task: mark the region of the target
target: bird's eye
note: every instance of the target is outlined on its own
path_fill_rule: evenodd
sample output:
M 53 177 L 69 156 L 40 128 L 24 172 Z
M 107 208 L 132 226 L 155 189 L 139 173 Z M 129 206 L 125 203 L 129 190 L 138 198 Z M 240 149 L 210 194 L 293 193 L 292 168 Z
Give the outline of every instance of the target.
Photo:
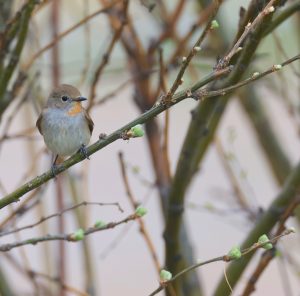
M 63 96 L 62 95 L 61 100 L 64 102 L 68 101 L 69 97 L 67 96 Z

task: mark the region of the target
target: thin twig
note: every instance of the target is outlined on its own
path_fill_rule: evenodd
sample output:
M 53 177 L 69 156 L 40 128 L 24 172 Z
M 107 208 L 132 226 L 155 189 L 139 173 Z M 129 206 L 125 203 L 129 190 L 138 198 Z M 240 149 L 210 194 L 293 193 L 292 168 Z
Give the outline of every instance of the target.
M 74 233 L 70 233 L 68 234 L 47 235 L 45 236 L 39 237 L 23 240 L 25 241 L 20 241 L 13 243 L 11 243 L 0 245 L 0 252 L 6 252 L 11 250 L 11 249 L 26 245 L 35 245 L 42 242 L 49 241 L 65 241 L 74 242 L 78 241 L 74 235 Z M 140 216 L 139 216 L 134 213 L 121 220 L 117 222 L 111 222 L 102 227 L 91 227 L 83 231 L 82 235 L 83 237 L 89 235 L 93 233 L 115 228 L 115 227 L 129 222 L 140 218 Z
M 262 255 L 260 260 L 254 271 L 251 276 L 250 276 L 248 281 L 241 296 L 249 296 L 254 290 L 255 292 L 255 286 L 263 272 L 267 267 L 276 254 L 276 249 L 274 248 L 272 249 L 267 251 Z M 281 233 L 285 231 L 285 223 L 288 218 L 292 216 L 295 209 L 299 204 L 300 202 L 300 197 L 298 198 L 297 198 L 288 206 L 283 214 L 280 219 L 280 223 L 276 232 L 275 236 L 277 236 L 281 234 Z M 274 246 L 276 243 L 275 241 Z
M 141 219 L 138 220 L 140 231 L 144 238 L 149 250 L 153 260 L 156 269 L 158 273 L 160 272 L 161 268 L 156 251 L 154 245 L 146 228 L 144 221 Z M 123 154 L 122 152 L 119 152 L 118 157 L 119 155 L 119 161 L 121 169 L 122 177 L 124 185 L 126 189 L 127 197 L 128 197 L 132 207 L 134 210 L 137 206 L 137 203 L 135 198 L 130 187 L 128 178 L 125 165 Z
M 46 45 L 33 55 L 27 63 L 23 65 L 22 69 L 26 72 L 27 72 L 32 65 L 38 57 L 39 57 L 45 52 L 51 48 L 53 47 L 53 45 L 67 35 L 75 30 L 82 25 L 96 16 L 102 13 L 109 13 L 109 12 L 114 5 L 123 0 L 116 0 L 107 6 L 96 11 L 83 19 L 68 29 L 61 33 L 56 38 Z
M 47 186 L 44 187 L 43 188 L 41 187 L 37 188 L 34 192 L 33 190 L 26 199 L 20 203 L 20 205 L 15 209 L 1 222 L 0 223 L 0 229 L 4 229 L 4 227 L 6 227 L 8 223 L 13 221 L 13 219 L 16 219 L 25 214 L 31 207 L 29 207 L 26 205 L 38 195 L 44 192 L 47 187 Z
M 40 277 L 56 283 L 62 288 L 67 291 L 68 291 L 73 294 L 81 296 L 87 296 L 89 295 L 85 292 L 78 290 L 78 289 L 66 284 L 60 277 L 53 277 L 41 272 L 38 272 L 31 269 L 27 270 L 27 271 L 33 278 L 38 277 Z
M 235 259 L 227 254 L 222 256 L 211 259 L 203 262 L 197 263 L 186 268 L 171 278 L 170 280 L 161 282 L 159 287 L 156 290 L 149 294 L 149 296 L 153 296 L 157 294 L 164 289 L 171 283 L 183 275 L 188 272 L 196 269 L 199 267 L 215 262 L 222 261 L 226 262 L 230 262 L 237 259 Z M 265 242 L 261 243 L 255 243 L 250 247 L 244 250 L 241 250 L 241 255 L 242 257 L 264 246 L 269 243 L 275 244 L 281 237 L 294 233 L 294 230 L 290 229 L 287 229 L 286 231 L 279 235 L 274 237 L 271 239 Z
M 252 23 L 248 23 L 245 28 L 243 34 L 242 34 L 234 45 L 229 52 L 224 58 L 220 60 L 217 66 L 219 68 L 221 68 L 228 65 L 232 57 L 238 52 L 242 49 L 241 45 L 248 36 L 252 31 L 255 28 L 261 23 L 266 16 L 273 12 L 275 8 L 273 6 L 276 0 L 271 0 L 265 7 L 257 16 Z
M 229 92 L 231 92 L 236 89 L 246 85 L 261 78 L 279 70 L 283 67 L 295 61 L 300 59 L 300 53 L 292 58 L 282 63 L 283 64 L 274 65 L 269 69 L 261 73 L 255 72 L 251 77 L 233 85 L 225 88 L 213 91 L 208 91 L 205 89 L 199 89 L 201 90 L 195 92 L 192 96 L 196 99 L 201 99 L 223 95 L 225 95 Z
M 182 62 L 182 65 L 178 73 L 176 78 L 167 94 L 166 95 L 163 99 L 166 103 L 169 103 L 169 101 L 173 96 L 178 88 L 182 83 L 183 82 L 182 78 L 193 57 L 199 52 L 200 48 L 200 46 L 207 35 L 210 30 L 211 32 L 211 22 L 215 17 L 221 4 L 223 3 L 220 0 L 216 2 L 215 9 L 210 18 L 205 28 L 200 36 L 194 45 L 192 49 Z
M 228 161 L 226 153 L 219 138 L 216 137 L 214 142 L 215 142 L 217 153 L 219 154 L 221 161 L 223 167 L 226 172 L 229 179 L 231 183 L 237 202 L 243 211 L 244 210 L 248 214 L 252 221 L 253 221 L 257 218 L 257 214 L 254 212 L 249 203 L 239 183 Z
M 274 72 L 277 70 L 274 66 L 265 72 L 253 76 L 240 83 L 234 84 L 236 85 L 221 90 L 206 92 L 202 90 L 196 94 L 196 90 L 212 81 L 214 81 L 230 72 L 232 68 L 230 67 L 220 70 L 216 70 L 195 84 L 189 89 L 180 92 L 176 94 L 168 105 L 159 103 L 157 104 L 151 109 L 132 121 L 103 139 L 102 138 L 87 148 L 87 155 L 89 156 L 102 149 L 106 146 L 115 141 L 123 138 L 124 133 L 137 124 L 141 124 L 156 116 L 172 106 L 187 98 L 192 97 L 197 99 L 217 96 L 234 90 L 237 88 L 250 83 L 256 80 Z M 26 193 L 40 186 L 49 180 L 53 178 L 53 172 L 50 170 L 26 183 L 11 193 L 0 199 L 0 209 L 11 203 L 16 202 Z M 56 167 L 56 174 L 59 174 L 75 164 L 85 159 L 87 157 L 78 152 L 76 154 L 66 160 Z M 280 64 L 281 67 L 285 66 L 299 59 L 300 59 L 300 54 Z
M 93 205 L 104 206 L 116 206 L 120 212 L 124 212 L 120 205 L 117 202 L 113 203 L 90 202 L 84 201 L 80 203 L 72 206 L 61 211 L 61 212 L 50 215 L 49 216 L 40 218 L 40 220 L 32 224 L 31 224 L 15 229 L 2 232 L 0 232 L 0 237 L 13 233 L 19 232 L 23 230 L 32 228 L 50 219 L 55 217 L 59 217 L 69 211 L 74 210 L 82 206 L 89 206 Z
M 106 65 L 109 63 L 110 57 L 115 46 L 120 37 L 124 27 L 126 24 L 126 20 L 124 20 L 121 24 L 119 28 L 116 30 L 105 54 L 103 55 L 102 60 L 95 73 L 91 88 L 91 92 L 89 98 L 89 104 L 87 108 L 87 110 L 89 110 L 93 107 L 95 98 L 96 96 L 96 87 L 99 80 L 101 74 Z

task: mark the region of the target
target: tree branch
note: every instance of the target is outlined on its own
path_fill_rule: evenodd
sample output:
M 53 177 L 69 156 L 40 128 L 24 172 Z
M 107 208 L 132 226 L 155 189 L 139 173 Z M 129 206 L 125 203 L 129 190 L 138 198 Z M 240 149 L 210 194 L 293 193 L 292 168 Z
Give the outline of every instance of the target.
M 87 155 L 89 156 L 102 149 L 113 142 L 119 139 L 123 138 L 124 133 L 134 126 L 138 124 L 142 124 L 150 120 L 167 109 L 185 99 L 189 97 L 190 89 L 180 92 L 174 96 L 174 102 L 171 102 L 168 106 L 159 103 L 139 117 L 130 122 L 114 132 L 103 139 L 102 137 L 96 142 L 88 147 L 87 148 Z M 38 176 L 30 181 L 21 186 L 11 193 L 0 199 L 0 209 L 6 206 L 11 203 L 19 201 L 19 198 L 25 194 L 37 188 L 51 179 L 54 178 L 52 171 L 49 170 L 43 174 Z M 232 69 L 228 68 L 227 69 L 215 71 L 205 77 L 199 82 L 192 86 L 191 90 L 195 90 L 205 85 L 210 82 L 218 79 L 229 73 L 229 71 Z M 63 162 L 61 164 L 57 165 L 55 173 L 59 174 L 79 162 L 85 159 L 85 156 L 80 153 L 77 153 L 71 157 Z
M 0 252 L 6 252 L 18 247 L 31 244 L 31 245 L 35 245 L 41 242 L 50 241 L 64 240 L 65 241 L 75 242 L 80 240 L 84 237 L 93 233 L 97 232 L 114 228 L 117 226 L 140 218 L 140 216 L 136 214 L 132 214 L 117 222 L 111 222 L 101 227 L 91 227 L 84 231 L 83 231 L 81 239 L 77 239 L 74 235 L 74 233 L 64 234 L 52 235 L 48 235 L 41 237 L 33 238 L 22 241 L 0 245 Z

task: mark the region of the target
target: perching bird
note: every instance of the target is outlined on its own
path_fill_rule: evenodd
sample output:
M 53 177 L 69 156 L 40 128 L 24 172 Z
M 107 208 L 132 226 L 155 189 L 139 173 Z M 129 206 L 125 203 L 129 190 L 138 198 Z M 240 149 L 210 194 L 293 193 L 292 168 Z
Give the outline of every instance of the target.
M 54 89 L 50 94 L 46 104 L 39 117 L 36 123 L 36 125 L 43 137 L 46 145 L 54 154 L 56 156 L 53 165 L 54 167 L 58 156 L 70 156 L 79 150 L 87 157 L 85 146 L 89 143 L 94 125 L 92 120 L 85 109 L 82 107 L 81 102 L 87 99 L 82 97 L 78 89 L 70 85 L 64 84 Z

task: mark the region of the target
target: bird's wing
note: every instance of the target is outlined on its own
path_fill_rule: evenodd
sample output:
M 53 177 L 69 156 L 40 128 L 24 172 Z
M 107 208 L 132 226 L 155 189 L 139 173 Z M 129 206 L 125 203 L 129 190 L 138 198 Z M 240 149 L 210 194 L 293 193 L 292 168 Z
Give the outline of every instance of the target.
M 42 113 L 41 113 L 36 122 L 36 126 L 38 129 L 41 135 L 43 135 L 41 127 L 42 115 Z
M 86 110 L 84 110 L 85 117 L 87 120 L 89 129 L 91 133 L 92 134 L 94 126 L 94 122 L 93 121 Z

